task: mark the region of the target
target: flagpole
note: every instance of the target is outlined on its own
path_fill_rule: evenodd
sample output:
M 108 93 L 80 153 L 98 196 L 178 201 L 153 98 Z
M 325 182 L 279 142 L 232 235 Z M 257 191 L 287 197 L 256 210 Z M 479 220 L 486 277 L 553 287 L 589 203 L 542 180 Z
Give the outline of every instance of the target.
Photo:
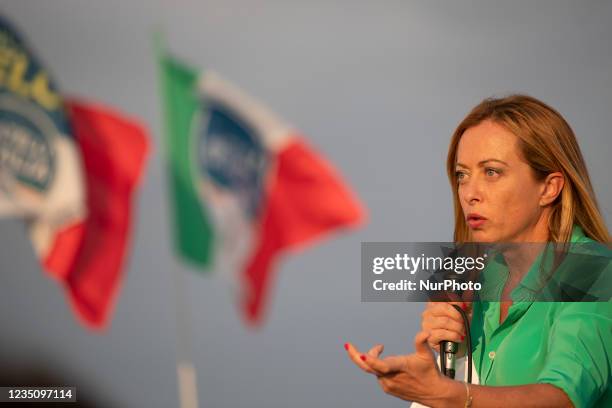
M 197 378 L 197 371 L 192 356 L 192 346 L 191 342 L 192 334 L 192 322 L 190 310 L 189 298 L 184 281 L 181 268 L 175 260 L 175 266 L 172 273 L 175 292 L 176 332 L 176 371 L 178 392 L 180 408 L 199 408 Z M 155 53 L 158 64 L 164 54 L 165 48 L 162 31 L 158 28 L 153 32 Z M 160 70 L 160 80 L 163 75 Z M 170 132 L 166 127 L 165 132 Z M 164 83 L 163 79 L 160 83 Z M 164 136 L 168 137 L 168 133 Z
M 176 334 L 176 362 L 177 382 L 180 408 L 199 408 L 198 399 L 197 373 L 192 356 L 192 322 L 190 308 L 189 297 L 186 289 L 182 272 L 179 267 L 174 268 L 173 278 L 175 290 Z

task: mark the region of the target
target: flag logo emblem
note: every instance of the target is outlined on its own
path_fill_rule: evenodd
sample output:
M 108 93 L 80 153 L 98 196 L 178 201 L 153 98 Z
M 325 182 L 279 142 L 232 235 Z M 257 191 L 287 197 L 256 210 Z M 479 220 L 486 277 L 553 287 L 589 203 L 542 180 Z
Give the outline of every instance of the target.
M 54 180 L 56 156 L 54 146 L 54 139 L 58 131 L 52 120 L 35 106 L 30 103 L 6 94 L 0 97 L 0 189 L 7 199 L 14 202 L 33 200 L 42 200 L 49 189 Z
M 208 191 L 217 195 L 232 195 L 244 217 L 250 220 L 255 220 L 259 214 L 264 193 L 265 177 L 270 164 L 270 158 L 268 153 L 253 129 L 221 104 L 209 100 L 204 102 L 200 113 L 195 115 L 196 125 L 196 148 L 192 150 L 197 154 L 195 179 L 202 191 Z

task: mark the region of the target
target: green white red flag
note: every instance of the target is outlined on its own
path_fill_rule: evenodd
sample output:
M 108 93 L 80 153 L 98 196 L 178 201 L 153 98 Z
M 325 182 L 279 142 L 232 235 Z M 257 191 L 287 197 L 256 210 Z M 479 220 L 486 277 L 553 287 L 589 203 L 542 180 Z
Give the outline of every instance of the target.
M 255 324 L 261 322 L 271 284 L 271 279 L 280 256 L 288 251 L 311 243 L 340 228 L 356 225 L 365 219 L 363 208 L 332 166 L 310 147 L 299 133 L 265 106 L 213 72 L 192 69 L 174 58 L 161 54 L 160 59 L 163 99 L 166 123 L 166 144 L 175 224 L 174 233 L 176 250 L 183 259 L 204 270 L 220 268 L 237 272 L 240 290 L 238 296 L 242 314 L 248 323 Z

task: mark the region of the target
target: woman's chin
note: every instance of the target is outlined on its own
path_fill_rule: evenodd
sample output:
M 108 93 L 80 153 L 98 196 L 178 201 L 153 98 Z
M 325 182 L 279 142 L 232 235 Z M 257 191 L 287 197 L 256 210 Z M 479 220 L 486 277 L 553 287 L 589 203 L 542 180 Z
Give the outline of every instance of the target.
M 494 236 L 488 232 L 484 230 L 480 229 L 475 229 L 477 230 L 472 230 L 472 240 L 475 242 L 485 243 L 489 243 L 496 242 L 496 240 Z

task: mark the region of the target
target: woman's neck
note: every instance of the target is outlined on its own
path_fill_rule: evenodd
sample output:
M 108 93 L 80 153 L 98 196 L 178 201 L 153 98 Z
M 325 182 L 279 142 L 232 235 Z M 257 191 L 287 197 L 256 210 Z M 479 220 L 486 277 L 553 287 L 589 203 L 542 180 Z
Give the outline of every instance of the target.
M 528 271 L 544 248 L 549 238 L 548 222 L 549 216 L 549 212 L 546 208 L 541 214 L 537 222 L 533 226 L 506 245 L 502 251 L 505 262 L 508 267 L 509 275 L 503 290 L 502 297 L 503 300 L 510 300 L 509 296 L 514 288 Z
M 527 273 L 538 256 L 544 248 L 546 244 L 544 241 L 540 243 L 531 243 L 511 244 L 502 252 L 505 262 L 508 267 L 510 277 L 509 280 L 519 279 Z

